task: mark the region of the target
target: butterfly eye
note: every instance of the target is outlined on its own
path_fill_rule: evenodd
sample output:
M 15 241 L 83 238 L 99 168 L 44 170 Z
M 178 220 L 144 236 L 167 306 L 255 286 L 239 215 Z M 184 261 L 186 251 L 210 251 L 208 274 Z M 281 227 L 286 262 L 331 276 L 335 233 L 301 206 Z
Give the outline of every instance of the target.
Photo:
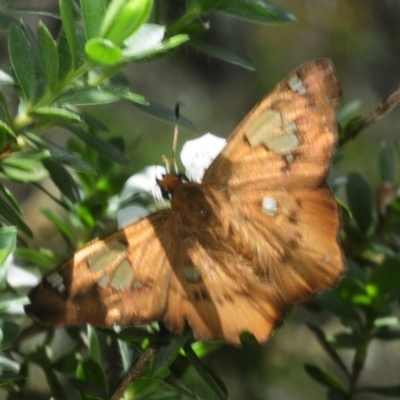
M 182 173 L 179 173 L 177 176 L 180 178 L 181 182 L 188 183 L 189 181 L 188 176 L 187 178 L 186 174 Z
M 161 192 L 162 198 L 166 200 L 171 200 L 172 196 L 170 192 L 166 189 L 163 186 L 159 185 Z M 159 183 L 158 179 L 157 182 L 158 183 Z

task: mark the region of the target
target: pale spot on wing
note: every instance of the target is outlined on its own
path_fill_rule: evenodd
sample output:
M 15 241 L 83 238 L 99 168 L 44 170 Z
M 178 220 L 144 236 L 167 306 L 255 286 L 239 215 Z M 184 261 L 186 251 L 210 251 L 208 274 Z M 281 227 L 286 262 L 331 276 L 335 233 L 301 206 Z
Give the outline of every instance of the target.
M 136 280 L 134 281 L 132 286 L 134 290 L 140 290 L 138 289 L 142 288 L 143 285 L 142 284 L 139 280 Z
M 273 151 L 278 154 L 289 154 L 299 145 L 299 141 L 295 133 L 297 126 L 295 122 L 293 121 L 283 124 L 281 113 L 270 109 L 267 109 L 260 114 L 248 128 L 246 134 L 251 146 L 254 147 L 260 144 L 264 144 L 268 149 Z
M 194 266 L 186 266 L 184 269 L 184 274 L 186 281 L 190 282 L 194 282 L 194 283 L 202 281 L 201 280 L 201 275 L 199 270 Z
M 293 74 L 293 75 L 289 77 L 288 81 L 288 85 L 293 92 L 296 92 L 300 94 L 300 95 L 304 95 L 308 92 L 307 91 L 302 80 L 301 80 L 297 74 Z
M 112 308 L 108 310 L 106 318 L 107 324 L 107 325 L 111 325 L 110 326 L 116 323 L 118 323 L 121 317 L 121 313 L 119 309 L 117 308 Z
M 64 280 L 62 276 L 57 272 L 52 272 L 46 277 L 46 281 L 51 285 L 51 287 L 55 289 L 60 293 L 64 292 L 66 289 L 66 288 L 64 284 Z
M 102 275 L 99 279 L 97 283 L 99 284 L 99 286 L 103 287 L 103 288 L 107 286 L 108 286 L 109 282 L 108 276 L 106 275 Z
M 115 289 L 120 290 L 126 289 L 130 286 L 132 277 L 133 275 L 133 271 L 132 267 L 130 263 L 127 259 L 123 259 L 117 266 L 114 271 L 110 280 L 110 283 Z
M 266 146 L 271 150 L 279 154 L 289 154 L 298 146 L 299 142 L 297 137 L 294 133 L 288 132 L 290 133 L 285 133 L 281 135 L 272 137 L 265 141 Z
M 251 146 L 254 147 L 264 142 L 270 138 L 274 137 L 276 131 L 280 129 L 282 124 L 282 120 L 279 112 L 269 109 L 262 112 L 247 129 L 246 135 L 249 141 Z
M 292 154 L 290 153 L 288 154 L 287 154 L 284 156 L 287 163 L 290 164 L 294 161 L 294 158 Z
M 117 241 L 112 242 L 108 243 L 101 249 L 95 253 L 87 257 L 87 261 L 89 268 L 93 271 L 100 271 L 109 266 L 109 264 L 114 262 L 117 258 L 122 256 L 122 255 L 127 249 L 125 245 Z
M 262 209 L 264 213 L 271 216 L 275 216 L 277 214 L 278 208 L 278 204 L 276 199 L 271 197 L 264 197 L 262 200 Z

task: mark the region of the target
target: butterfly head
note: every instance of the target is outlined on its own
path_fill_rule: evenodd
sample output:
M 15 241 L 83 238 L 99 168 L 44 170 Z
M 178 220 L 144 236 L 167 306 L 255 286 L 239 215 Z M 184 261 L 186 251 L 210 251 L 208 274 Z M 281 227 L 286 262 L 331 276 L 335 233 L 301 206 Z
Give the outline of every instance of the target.
M 181 173 L 177 174 L 169 173 L 164 175 L 163 175 L 161 180 L 157 179 L 157 183 L 160 188 L 161 192 L 163 198 L 167 200 L 171 200 L 173 194 L 177 187 L 178 187 L 183 183 L 188 182 L 188 179 L 185 174 Z

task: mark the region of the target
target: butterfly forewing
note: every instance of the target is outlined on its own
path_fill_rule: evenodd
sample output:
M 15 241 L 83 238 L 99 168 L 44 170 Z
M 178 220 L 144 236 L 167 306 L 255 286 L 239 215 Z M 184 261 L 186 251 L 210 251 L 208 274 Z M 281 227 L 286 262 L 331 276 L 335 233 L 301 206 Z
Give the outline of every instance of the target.
M 260 341 L 267 340 L 289 306 L 331 286 L 339 279 L 344 269 L 341 250 L 338 244 L 339 219 L 337 205 L 325 182 L 336 141 L 335 108 L 341 92 L 329 60 L 318 60 L 301 66 L 282 82 L 249 114 L 228 139 L 227 145 L 205 173 L 202 184 L 182 182 L 179 176 L 168 175 L 158 184 L 172 197 L 170 210 L 159 211 L 102 240 L 90 243 L 61 267 L 48 275 L 30 295 L 31 303 L 26 310 L 45 323 L 59 326 L 86 323 L 101 326 L 140 324 L 155 320 L 162 322 L 173 332 L 182 333 L 187 322 L 191 327 L 195 337 L 202 340 L 222 340 L 239 345 L 242 331 L 249 331 Z
M 341 93 L 339 85 L 334 74 L 333 66 L 329 60 L 323 59 L 305 64 L 294 71 L 257 105 L 238 126 L 229 137 L 227 145 L 207 170 L 202 183 L 218 186 L 225 185 L 225 188 L 242 190 L 271 189 L 290 189 L 296 187 L 305 188 L 316 187 L 324 181 L 328 172 L 331 158 L 335 148 L 337 124 L 335 117 L 335 110 Z

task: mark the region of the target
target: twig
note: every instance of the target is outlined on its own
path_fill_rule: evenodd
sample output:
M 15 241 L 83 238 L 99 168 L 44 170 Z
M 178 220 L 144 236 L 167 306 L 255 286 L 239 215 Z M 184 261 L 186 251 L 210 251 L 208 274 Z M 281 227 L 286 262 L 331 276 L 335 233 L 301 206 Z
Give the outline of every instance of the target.
M 125 375 L 115 391 L 109 400 L 119 400 L 123 397 L 124 393 L 129 385 L 135 380 L 140 377 L 147 366 L 151 358 L 157 353 L 159 346 L 153 345 L 148 348 L 141 356 L 137 362 L 133 363 Z
M 400 102 L 400 88 L 398 88 L 387 97 L 370 115 L 366 116 L 356 128 L 352 131 L 351 131 L 344 137 L 339 140 L 339 146 L 355 138 L 360 132 L 362 130 L 385 116 L 397 106 Z

